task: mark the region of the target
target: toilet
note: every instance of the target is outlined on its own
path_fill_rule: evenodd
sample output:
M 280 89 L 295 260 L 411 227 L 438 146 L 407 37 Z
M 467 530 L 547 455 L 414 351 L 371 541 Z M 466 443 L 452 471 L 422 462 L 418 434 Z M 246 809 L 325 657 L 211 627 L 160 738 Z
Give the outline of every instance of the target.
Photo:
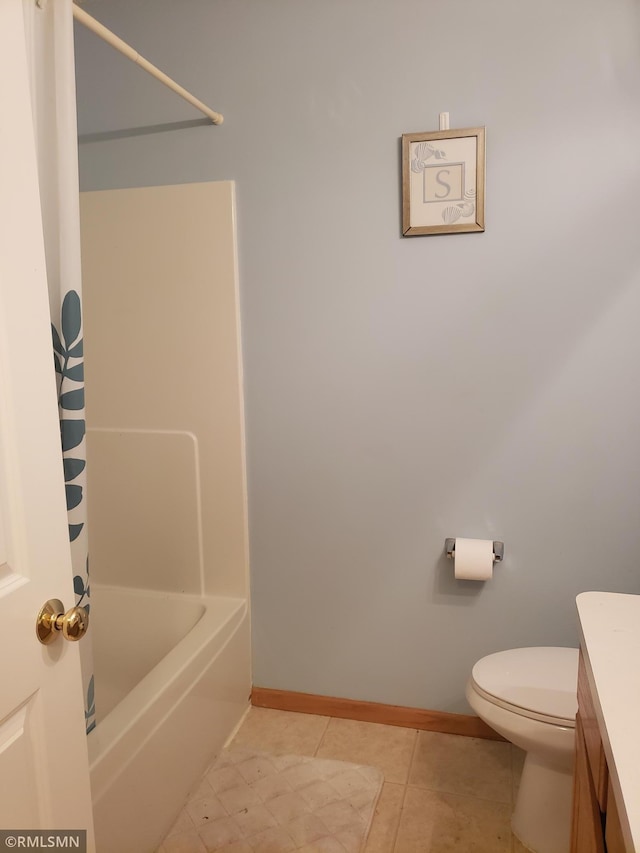
M 575 721 L 577 707 L 578 648 L 534 647 L 506 650 L 484 657 L 475 664 L 466 688 L 466 698 L 478 716 L 502 736 L 526 752 L 526 757 L 512 820 L 512 829 L 517 838 L 534 853 L 569 853 L 570 841 L 575 735 Z

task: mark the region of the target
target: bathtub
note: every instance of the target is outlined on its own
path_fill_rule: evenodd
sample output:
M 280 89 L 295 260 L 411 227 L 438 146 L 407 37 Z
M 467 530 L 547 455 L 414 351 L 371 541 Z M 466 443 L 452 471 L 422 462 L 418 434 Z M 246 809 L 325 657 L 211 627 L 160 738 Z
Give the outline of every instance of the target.
M 91 626 L 95 673 L 97 725 L 88 736 L 90 771 L 97 849 L 98 853 L 152 853 L 160 844 L 187 798 L 248 708 L 250 692 L 250 636 L 246 599 L 217 596 L 206 597 L 104 586 L 92 583 Z

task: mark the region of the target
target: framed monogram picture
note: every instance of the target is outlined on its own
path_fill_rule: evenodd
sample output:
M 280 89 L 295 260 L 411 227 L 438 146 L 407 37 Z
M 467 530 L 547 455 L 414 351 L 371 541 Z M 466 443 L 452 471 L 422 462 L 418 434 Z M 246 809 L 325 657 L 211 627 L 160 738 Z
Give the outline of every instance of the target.
M 402 135 L 402 191 L 403 211 L 402 236 L 445 234 L 484 231 L 485 169 L 485 127 L 406 134 Z

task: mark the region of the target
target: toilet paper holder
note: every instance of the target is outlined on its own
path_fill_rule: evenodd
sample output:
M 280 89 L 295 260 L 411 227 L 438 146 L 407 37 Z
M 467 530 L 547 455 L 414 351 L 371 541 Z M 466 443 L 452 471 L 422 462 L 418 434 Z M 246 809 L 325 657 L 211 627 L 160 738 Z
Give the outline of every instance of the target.
M 502 562 L 504 555 L 504 543 L 500 541 L 493 541 L 493 559 L 494 563 Z M 445 544 L 446 558 L 453 559 L 455 555 L 455 538 L 445 538 Z

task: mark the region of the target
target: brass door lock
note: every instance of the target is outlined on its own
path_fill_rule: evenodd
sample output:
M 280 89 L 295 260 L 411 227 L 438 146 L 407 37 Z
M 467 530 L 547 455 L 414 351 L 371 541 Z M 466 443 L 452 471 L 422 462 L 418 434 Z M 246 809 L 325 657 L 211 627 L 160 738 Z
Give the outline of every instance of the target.
M 36 625 L 36 632 L 39 642 L 43 644 L 49 644 L 55 641 L 60 634 L 68 641 L 78 641 L 86 634 L 89 623 L 89 615 L 86 609 L 78 606 L 72 608 L 65 612 L 63 603 L 57 599 L 50 599 L 43 605 L 38 614 Z

